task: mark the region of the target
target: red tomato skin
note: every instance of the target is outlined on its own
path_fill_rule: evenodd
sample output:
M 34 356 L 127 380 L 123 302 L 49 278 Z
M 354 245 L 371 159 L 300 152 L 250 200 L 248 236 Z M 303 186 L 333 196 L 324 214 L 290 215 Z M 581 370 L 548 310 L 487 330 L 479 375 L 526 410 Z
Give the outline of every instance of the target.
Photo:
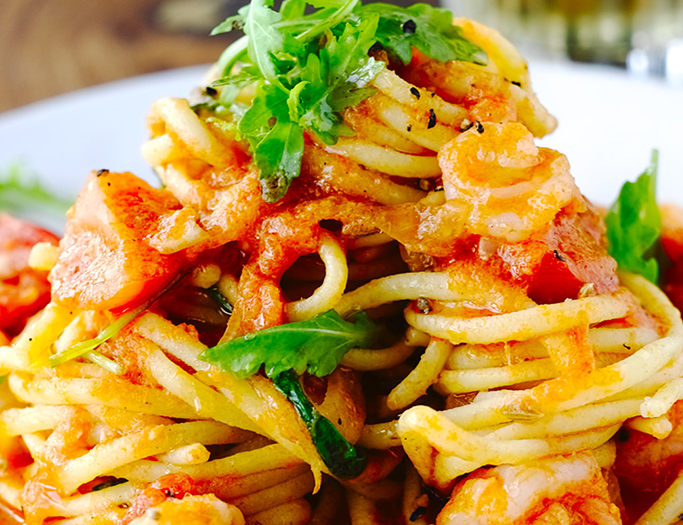
M 60 240 L 54 234 L 42 228 L 25 221 L 14 218 L 6 214 L 0 214 L 0 330 L 11 337 L 20 332 L 28 318 L 45 306 L 50 301 L 50 290 L 46 272 L 33 269 L 28 266 L 30 252 L 35 243 L 44 242 L 57 245 Z

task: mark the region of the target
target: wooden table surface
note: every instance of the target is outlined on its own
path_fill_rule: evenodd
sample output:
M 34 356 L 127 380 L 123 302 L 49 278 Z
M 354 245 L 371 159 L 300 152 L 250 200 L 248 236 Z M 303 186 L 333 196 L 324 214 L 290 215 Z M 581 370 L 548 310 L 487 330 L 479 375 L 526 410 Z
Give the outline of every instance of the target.
M 210 29 L 239 7 L 225 0 L 0 0 L 0 112 L 62 93 L 131 76 L 189 65 L 214 62 L 232 39 L 231 35 L 208 36 Z

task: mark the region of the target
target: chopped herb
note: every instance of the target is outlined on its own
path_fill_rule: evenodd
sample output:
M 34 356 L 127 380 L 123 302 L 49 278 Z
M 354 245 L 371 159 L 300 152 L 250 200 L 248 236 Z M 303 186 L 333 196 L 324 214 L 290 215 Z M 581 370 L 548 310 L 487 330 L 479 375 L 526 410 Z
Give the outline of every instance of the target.
M 233 306 L 228 300 L 220 291 L 217 285 L 215 285 L 207 289 L 208 294 L 214 301 L 218 305 L 221 312 L 228 316 L 232 315 L 233 311 Z
M 274 377 L 273 382 L 278 390 L 283 393 L 293 405 L 310 433 L 312 440 L 325 464 L 333 475 L 341 479 L 353 479 L 362 473 L 365 467 L 367 459 L 366 451 L 360 447 L 355 447 L 344 438 L 330 421 L 319 413 L 305 394 L 297 376 L 293 371 L 286 371 Z
M 621 189 L 618 198 L 609 211 L 605 218 L 607 230 L 608 250 L 621 269 L 640 274 L 655 284 L 658 281 L 663 254 L 660 249 L 661 218 L 655 195 L 658 164 L 658 150 L 653 150 L 651 163 L 643 174 L 634 182 L 626 182 Z
M 99 484 L 95 486 L 91 489 L 91 492 L 95 492 L 109 488 L 115 486 L 128 482 L 128 479 L 119 478 L 121 479 L 112 479 Z
M 237 378 L 245 378 L 255 374 L 263 364 L 266 375 L 272 378 L 290 369 L 299 374 L 306 372 L 321 377 L 332 373 L 348 350 L 356 346 L 369 346 L 379 337 L 381 329 L 370 320 L 364 312 L 359 312 L 345 322 L 334 309 L 307 320 L 269 328 L 234 339 L 206 350 L 199 356 L 203 360 L 217 364 L 222 370 L 232 372 Z
M 405 8 L 379 3 L 364 5 L 358 0 L 286 0 L 276 12 L 272 0 L 253 1 L 213 30 L 213 35 L 243 27 L 245 34 L 225 51 L 218 62 L 223 76 L 212 84 L 214 88 L 223 86 L 217 101 L 229 108 L 240 88 L 255 83 L 255 98 L 245 113 L 238 115 L 240 132 L 249 142 L 256 166 L 260 169 L 261 188 L 264 201 L 275 202 L 285 195 L 293 179 L 299 175 L 304 145 L 304 130 L 310 130 L 324 143 L 332 145 L 342 136 L 352 136 L 354 132 L 343 123 L 342 113 L 345 108 L 356 105 L 376 92 L 367 86 L 386 65 L 368 54 L 379 43 L 392 60 L 408 64 L 412 58 L 412 47 L 439 61 L 462 60 L 484 64 L 488 58 L 480 47 L 464 38 L 462 29 L 453 25 L 451 12 L 424 4 L 418 4 Z M 233 75 L 233 68 L 238 62 L 243 64 L 239 72 Z

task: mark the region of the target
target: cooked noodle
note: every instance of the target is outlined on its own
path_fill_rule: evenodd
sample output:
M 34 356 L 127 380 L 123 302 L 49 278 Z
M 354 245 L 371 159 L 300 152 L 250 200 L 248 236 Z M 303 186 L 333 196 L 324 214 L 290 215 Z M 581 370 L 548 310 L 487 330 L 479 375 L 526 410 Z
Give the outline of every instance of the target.
M 170 97 L 154 103 L 147 121 L 151 136 L 142 153 L 163 180 L 164 190 L 153 190 L 122 174 L 92 175 L 76 206 L 58 260 L 52 248 L 37 245 L 31 264 L 52 269 L 53 299 L 0 354 L 0 365 L 15 403 L 0 414 L 3 445 L 13 459 L 0 478 L 0 495 L 7 505 L 23 512 L 27 523 L 148 523 L 172 501 L 183 499 L 225 514 L 234 504 L 250 523 L 432 523 L 441 508 L 428 485 L 452 499 L 436 522 L 445 524 L 468 483 L 488 479 L 481 467 L 533 465 L 549 457 L 592 458 L 607 472 L 614 462 L 613 436 L 624 426 L 663 440 L 673 429 L 667 413 L 683 395 L 683 324 L 679 313 L 660 290 L 640 276 L 615 272 L 600 235 L 592 236 L 584 221 L 602 221 L 574 186 L 564 155 L 535 146 L 532 139 L 551 132 L 556 122 L 534 96 L 524 62 L 513 47 L 491 29 L 460 19 L 466 36 L 489 53 L 489 65 L 429 60 L 403 68 L 386 68 L 371 82 L 377 93 L 344 113 L 345 123 L 356 132 L 332 145 L 307 132 L 301 174 L 282 201 L 269 205 L 261 199 L 257 170 L 226 116 Z M 321 379 L 305 374 L 299 381 L 317 411 L 350 443 L 368 450 L 368 463 L 361 475 L 342 480 L 327 464 L 296 409 L 262 372 L 243 378 L 201 358 L 214 344 L 274 326 L 313 319 L 330 310 L 347 319 L 364 310 L 385 329 L 381 343 L 347 350 L 335 372 Z M 143 228 L 120 245 L 144 245 L 168 274 L 181 275 L 141 312 L 122 314 L 121 306 L 81 298 L 69 254 L 90 231 L 78 228 L 89 203 L 110 206 L 106 191 L 122 191 L 130 185 L 150 207 Z M 569 223 L 605 264 L 580 288 L 548 301 L 535 291 L 533 280 L 546 253 L 565 263 L 546 235 Z M 680 475 L 638 523 L 666 525 L 680 513 L 683 479 Z M 50 359 L 102 333 L 127 314 L 125 326 L 73 360 L 50 366 Z M 147 300 L 156 273 L 137 283 L 134 305 Z M 220 313 L 213 294 L 218 292 L 232 310 Z M 253 94 L 247 86 L 240 97 L 248 101 Z

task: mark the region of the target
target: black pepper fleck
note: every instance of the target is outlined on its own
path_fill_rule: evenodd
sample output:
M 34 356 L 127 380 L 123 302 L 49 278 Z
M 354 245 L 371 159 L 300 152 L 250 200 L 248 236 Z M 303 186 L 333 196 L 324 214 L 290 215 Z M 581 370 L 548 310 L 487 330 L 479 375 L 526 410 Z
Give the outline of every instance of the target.
M 481 122 L 477 121 L 476 124 L 477 128 L 476 128 L 478 133 L 482 134 L 484 132 L 484 128 Z
M 414 34 L 416 31 L 417 26 L 415 21 L 413 20 L 409 20 L 404 23 L 402 27 L 404 34 Z
M 627 345 L 624 342 L 623 346 L 625 349 L 630 350 L 631 350 L 631 346 Z
M 558 250 L 554 250 L 554 252 L 553 253 L 555 258 L 561 262 L 566 262 L 566 261 L 564 257 Z
M 414 522 L 426 515 L 428 508 L 421 505 L 414 510 L 409 519 L 412 522 Z
M 618 433 L 618 440 L 623 443 L 627 442 L 630 438 L 630 433 L 628 429 L 623 427 L 622 427 Z
M 521 83 L 517 81 L 511 81 L 511 83 L 519 87 L 521 87 Z
M 207 96 L 214 97 L 218 92 L 215 88 L 208 86 L 207 88 L 206 86 L 205 92 Z
M 369 53 L 376 53 L 381 51 L 384 49 L 381 43 L 379 42 L 375 42 L 371 47 L 369 50 Z
M 427 127 L 429 129 L 433 128 L 436 124 L 436 116 L 433 109 L 429 109 L 429 119 Z
M 412 130 L 412 125 L 408 125 L 406 129 L 409 132 L 413 131 Z
M 411 94 L 419 100 L 420 98 L 420 91 L 415 87 L 411 87 L 410 90 Z
M 101 169 L 96 172 L 96 176 L 99 177 L 101 176 L 109 173 L 109 170 L 107 169 Z

